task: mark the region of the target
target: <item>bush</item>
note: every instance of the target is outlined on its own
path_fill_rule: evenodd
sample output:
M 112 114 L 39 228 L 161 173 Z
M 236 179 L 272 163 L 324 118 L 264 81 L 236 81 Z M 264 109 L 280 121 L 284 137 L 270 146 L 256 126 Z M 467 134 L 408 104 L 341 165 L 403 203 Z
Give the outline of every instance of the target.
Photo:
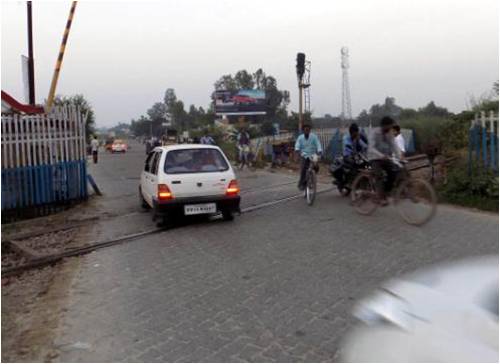
M 417 151 L 424 153 L 427 145 L 432 144 L 441 146 L 443 131 L 450 119 L 439 117 L 418 117 L 416 118 L 404 120 L 400 122 L 401 127 L 411 129 L 413 129 L 415 133 L 415 147 Z
M 460 150 L 467 147 L 468 143 L 468 133 L 470 121 L 473 117 L 467 113 L 463 113 L 452 117 L 420 117 L 401 121 L 401 126 L 405 128 L 409 128 L 414 130 L 416 139 L 415 144 L 417 151 L 424 153 L 427 146 L 430 144 L 437 145 L 442 153 L 450 153 L 456 150 Z
M 454 165 L 449 169 L 447 176 L 447 181 L 439 188 L 440 196 L 446 201 L 466 206 L 474 207 L 482 209 L 498 211 L 498 186 L 499 182 L 498 175 L 494 174 L 492 171 L 477 164 L 472 166 L 470 175 L 467 163 L 462 162 Z

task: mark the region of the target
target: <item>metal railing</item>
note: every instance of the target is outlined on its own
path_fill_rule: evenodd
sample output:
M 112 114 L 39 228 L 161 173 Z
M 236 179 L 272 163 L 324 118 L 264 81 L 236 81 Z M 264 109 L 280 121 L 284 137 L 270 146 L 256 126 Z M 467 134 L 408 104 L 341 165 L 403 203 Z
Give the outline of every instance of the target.
M 54 108 L 50 114 L 27 115 L 13 114 L 3 114 L 1 118 L 2 186 L 2 216 L 17 215 L 24 210 L 29 210 L 33 215 L 37 215 L 37 209 L 45 213 L 55 209 L 59 205 L 87 198 L 87 185 L 85 147 L 85 119 L 78 107 L 68 106 Z

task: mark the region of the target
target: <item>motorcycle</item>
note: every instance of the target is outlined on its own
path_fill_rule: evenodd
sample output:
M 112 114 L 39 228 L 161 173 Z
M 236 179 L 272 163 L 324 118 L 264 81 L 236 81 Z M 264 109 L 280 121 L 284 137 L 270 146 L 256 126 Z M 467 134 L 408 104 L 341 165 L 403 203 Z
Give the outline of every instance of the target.
M 352 183 L 358 174 L 360 170 L 368 168 L 370 167 L 369 161 L 365 155 L 361 153 L 357 153 L 348 159 L 341 156 L 335 158 L 329 169 L 331 176 L 335 179 L 331 182 L 337 186 L 339 193 L 343 196 L 347 196 L 350 194 L 352 187 Z

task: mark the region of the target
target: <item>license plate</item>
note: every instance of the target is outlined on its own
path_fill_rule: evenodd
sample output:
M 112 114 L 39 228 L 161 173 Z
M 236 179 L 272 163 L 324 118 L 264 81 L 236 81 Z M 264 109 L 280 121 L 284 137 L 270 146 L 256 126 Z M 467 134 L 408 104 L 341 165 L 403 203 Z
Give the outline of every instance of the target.
M 215 213 L 216 211 L 216 204 L 214 203 L 208 203 L 206 204 L 185 205 L 184 207 L 184 211 L 185 215 L 191 215 L 202 214 Z

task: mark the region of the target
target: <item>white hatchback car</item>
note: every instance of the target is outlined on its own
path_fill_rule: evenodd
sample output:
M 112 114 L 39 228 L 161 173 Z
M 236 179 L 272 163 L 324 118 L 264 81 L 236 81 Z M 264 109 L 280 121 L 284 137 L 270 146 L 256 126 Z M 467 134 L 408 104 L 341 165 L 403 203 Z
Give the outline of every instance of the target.
M 143 207 L 154 209 L 154 217 L 161 216 L 166 224 L 172 217 L 205 214 L 214 214 L 221 213 L 225 220 L 232 220 L 234 212 L 240 212 L 240 204 L 239 187 L 233 170 L 229 161 L 220 148 L 216 146 L 195 144 L 179 144 L 154 148 L 148 155 L 142 172 L 139 189 L 140 199 Z

